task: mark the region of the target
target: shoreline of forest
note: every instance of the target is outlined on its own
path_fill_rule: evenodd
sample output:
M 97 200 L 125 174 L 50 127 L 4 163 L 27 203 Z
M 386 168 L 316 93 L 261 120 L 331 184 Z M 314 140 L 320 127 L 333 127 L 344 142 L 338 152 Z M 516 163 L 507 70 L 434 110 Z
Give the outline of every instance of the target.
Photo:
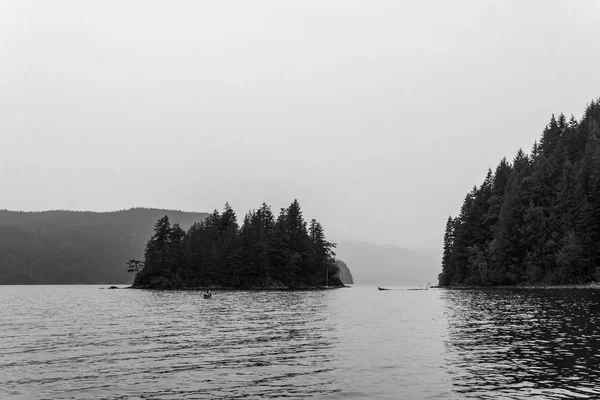
M 557 118 L 553 115 L 543 130 L 539 141 L 535 141 L 529 155 L 520 148 L 511 162 L 504 157 L 493 172 L 490 167 L 481 185 L 472 188 L 465 197 L 457 217 L 448 216 L 443 242 L 442 272 L 438 277 L 439 286 L 519 287 L 548 288 L 573 287 L 600 282 L 600 147 L 600 98 L 587 106 L 580 120 L 560 114 Z
M 325 286 L 303 287 L 250 287 L 246 288 L 232 287 L 222 287 L 214 286 L 208 287 L 204 286 L 200 287 L 176 287 L 168 288 L 146 287 L 135 287 L 132 285 L 122 289 L 152 290 L 181 291 L 201 291 L 205 292 L 210 291 L 320 291 L 337 289 L 348 288 L 352 287 L 347 285 L 335 286 Z
M 504 290 L 509 289 L 525 289 L 529 290 L 536 289 L 589 289 L 600 290 L 600 283 L 596 282 L 590 282 L 592 283 L 576 284 L 569 284 L 547 285 L 542 284 L 538 285 L 509 285 L 487 286 L 479 285 L 467 286 L 463 285 L 453 286 L 447 286 L 439 287 L 439 289 L 460 290 L 495 290 L 500 289 Z

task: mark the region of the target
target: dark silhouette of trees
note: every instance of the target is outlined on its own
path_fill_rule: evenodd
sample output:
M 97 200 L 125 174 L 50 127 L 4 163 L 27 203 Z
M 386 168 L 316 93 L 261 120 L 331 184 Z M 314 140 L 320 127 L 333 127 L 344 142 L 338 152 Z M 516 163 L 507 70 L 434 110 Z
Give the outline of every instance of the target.
M 320 223 L 313 219 L 308 226 L 304 220 L 299 202 L 295 199 L 289 207 L 281 209 L 276 219 L 269 206 L 263 203 L 259 209 L 247 212 L 240 227 L 235 213 L 228 203 L 221 214 L 216 210 L 204 220 L 193 224 L 186 233 L 176 224 L 171 227 L 167 216 L 158 220 L 154 229 L 154 234 L 147 243 L 145 255 L 145 267 L 136 276 L 134 287 L 172 288 L 210 286 L 238 288 L 300 288 L 329 285 L 334 286 L 342 285 L 333 249 L 336 245 L 326 240 L 324 230 Z
M 130 273 L 135 272 L 136 274 L 140 272 L 144 267 L 145 263 L 141 261 L 133 259 L 131 259 L 127 262 L 128 268 L 128 272 Z
M 489 171 L 481 186 L 473 188 L 466 196 L 458 216 L 447 220 L 443 246 L 442 272 L 439 276 L 440 286 L 465 285 L 503 285 L 543 283 L 550 284 L 583 283 L 600 280 L 600 167 L 600 99 L 590 102 L 579 122 L 572 116 L 568 119 L 562 114 L 557 117 L 552 116 L 539 141 L 535 142 L 529 155 L 519 150 L 511 163 L 503 159 L 493 173 Z

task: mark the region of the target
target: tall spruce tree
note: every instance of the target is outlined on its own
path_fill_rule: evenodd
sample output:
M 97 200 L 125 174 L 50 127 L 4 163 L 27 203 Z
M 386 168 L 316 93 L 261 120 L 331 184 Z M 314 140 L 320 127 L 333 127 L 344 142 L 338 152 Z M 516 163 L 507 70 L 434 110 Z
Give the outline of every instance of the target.
M 443 247 L 442 270 L 438 278 L 440 286 L 447 286 L 451 284 L 453 280 L 454 270 L 454 265 L 452 257 L 452 253 L 454 238 L 455 223 L 456 223 L 455 219 L 449 216 L 447 221 L 444 235 L 443 240 Z

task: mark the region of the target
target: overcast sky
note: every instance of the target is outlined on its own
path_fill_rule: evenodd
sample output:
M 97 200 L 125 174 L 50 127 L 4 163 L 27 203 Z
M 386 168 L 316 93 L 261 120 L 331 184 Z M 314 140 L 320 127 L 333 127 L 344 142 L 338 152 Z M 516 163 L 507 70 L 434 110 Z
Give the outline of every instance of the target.
M 297 197 L 307 219 L 318 218 L 331 240 L 355 239 L 414 248 L 440 247 L 447 216 L 457 214 L 465 195 L 504 155 L 511 160 L 520 146 L 528 152 L 553 113 L 575 114 L 579 118 L 586 104 L 600 95 L 600 2 L 596 1 L 331 1 L 149 1 L 0 1 L 0 209 L 21 210 L 73 209 L 107 211 L 141 206 L 209 212 L 229 201 L 240 219 L 246 211 L 267 201 L 276 212 Z

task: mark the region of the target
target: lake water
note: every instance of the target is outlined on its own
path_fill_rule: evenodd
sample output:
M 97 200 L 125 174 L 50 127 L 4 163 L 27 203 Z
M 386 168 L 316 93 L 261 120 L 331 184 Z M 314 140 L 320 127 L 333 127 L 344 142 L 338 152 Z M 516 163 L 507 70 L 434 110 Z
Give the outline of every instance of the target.
M 358 286 L 340 290 L 303 292 L 215 292 L 212 300 L 204 300 L 201 292 L 169 292 L 130 290 L 101 290 L 94 286 L 0 286 L 0 399 L 232 399 L 303 398 L 358 399 L 565 398 L 600 398 L 600 290 L 499 290 L 495 291 L 403 290 L 378 291 L 376 287 Z

